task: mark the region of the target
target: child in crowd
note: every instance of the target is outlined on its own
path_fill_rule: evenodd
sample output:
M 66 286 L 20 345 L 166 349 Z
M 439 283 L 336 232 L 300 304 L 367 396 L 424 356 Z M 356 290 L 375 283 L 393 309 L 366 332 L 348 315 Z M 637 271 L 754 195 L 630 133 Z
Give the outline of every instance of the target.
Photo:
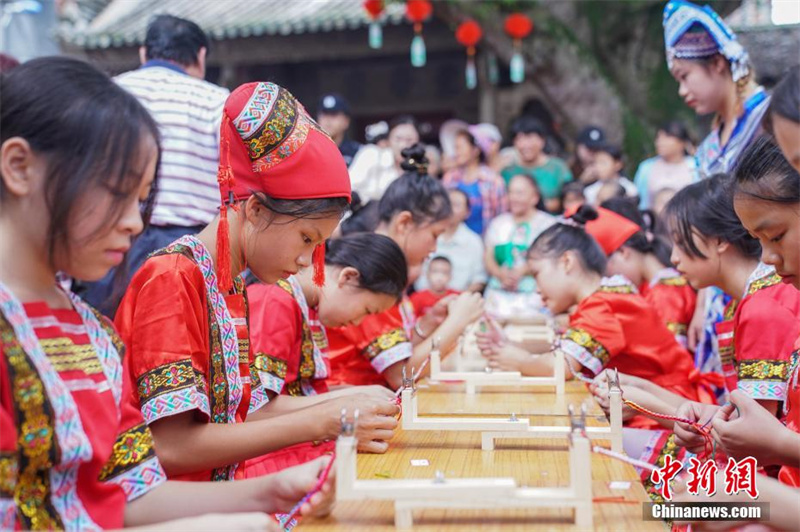
M 330 384 L 383 384 L 395 390 L 401 386 L 403 369 L 419 368 L 431 352 L 434 337 L 439 339 L 442 351 L 446 353 L 452 348 L 467 325 L 478 319 L 483 312 L 483 303 L 479 294 L 462 293 L 452 301 L 440 301 L 425 315 L 417 318 L 409 301 L 405 300 L 388 311 L 366 318 L 358 325 L 328 329 L 329 349 L 332 370 Z M 379 223 L 375 232 L 390 237 L 403 249 L 410 271 L 419 270 L 424 260 L 435 249 L 437 238 L 446 228 L 452 213 L 447 191 L 440 182 L 428 176 L 423 147 L 419 145 L 405 150 L 403 167 L 406 173 L 388 187 L 379 204 Z
M 572 175 L 564 160 L 548 155 L 544 151 L 547 135 L 546 127 L 538 119 L 528 116 L 521 116 L 512 124 L 511 133 L 514 147 L 517 153 L 517 163 L 507 167 L 500 173 L 508 186 L 513 177 L 519 175 L 526 175 L 532 177 L 538 183 L 545 208 L 551 212 L 559 212 L 561 208 L 560 201 L 563 186 L 572 180 Z
M 254 284 L 248 287 L 251 329 L 251 341 L 256 375 L 266 390 L 270 401 L 254 416 L 292 413 L 299 428 L 307 430 L 307 441 L 247 462 L 246 477 L 255 477 L 308 461 L 331 451 L 339 427 L 342 408 L 360 411 L 356 434 L 360 451 L 385 452 L 396 425 L 393 406 L 394 395 L 384 387 L 352 387 L 328 391 L 327 328 L 359 323 L 367 316 L 386 311 L 399 301 L 406 289 L 408 272 L 403 252 L 390 238 L 372 233 L 362 233 L 327 242 L 325 260 L 325 285 L 317 286 L 314 282 L 312 269 L 307 269 L 276 284 Z M 318 426 L 327 426 L 330 432 L 322 439 Z M 321 439 L 331 440 L 320 444 Z
M 639 166 L 634 178 L 640 200 L 639 205 L 642 210 L 654 208 L 657 196 L 663 189 L 679 190 L 697 180 L 698 176 L 695 158 L 690 155 L 691 141 L 687 128 L 682 122 L 672 121 L 661 125 L 657 131 L 655 142 L 656 156 L 642 162 Z
M 438 302 L 444 298 L 458 294 L 458 291 L 449 288 L 452 278 L 453 265 L 448 258 L 441 256 L 434 256 L 427 264 L 427 270 L 426 275 L 429 289 L 414 292 L 410 297 L 416 315 L 421 316 L 425 314 Z
M 483 259 L 484 247 L 482 238 L 468 228 L 464 222 L 469 214 L 469 198 L 461 189 L 450 189 L 448 193 L 452 209 L 452 214 L 445 229 L 438 237 L 434 256 L 446 258 L 450 260 L 452 277 L 447 286 L 458 291 L 482 292 L 486 284 L 486 272 Z M 422 274 L 415 285 L 417 290 L 424 290 L 428 288 L 426 270 L 424 266 Z
M 273 284 L 313 265 L 317 283 L 324 282 L 324 242 L 338 224 L 350 201 L 350 181 L 345 163 L 334 142 L 321 131 L 302 106 L 287 90 L 269 82 L 244 84 L 231 93 L 224 108 L 221 131 L 219 184 L 222 202 L 219 216 L 197 236 L 185 237 L 152 255 L 135 275 L 117 312 L 116 323 L 128 347 L 127 362 L 137 390 L 126 399 L 141 409 L 146 423 L 150 426 L 168 476 L 188 480 L 230 480 L 243 477 L 245 460 L 309 440 L 308 428 L 299 426 L 293 414 L 249 421 L 248 415 L 261 409 L 270 398 L 258 375 L 250 347 L 248 306 L 242 272 L 247 268 L 260 281 Z M 331 437 L 332 429 L 316 424 L 319 439 Z
M 637 197 L 637 187 L 620 173 L 624 167 L 622 151 L 619 147 L 608 143 L 604 143 L 595 147 L 592 165 L 592 170 L 597 179 L 597 181 L 583 189 L 587 204 L 592 205 L 600 205 L 599 194 L 605 185 L 621 185 L 629 197 L 633 198 Z M 610 193 L 606 188 L 606 194 Z
M 606 142 L 606 138 L 604 130 L 594 125 L 590 125 L 582 129 L 575 139 L 574 146 L 574 153 L 569 165 L 571 172 L 575 179 L 583 185 L 587 186 L 595 182 L 597 179 L 593 174 L 592 164 L 594 159 L 594 149 L 598 146 Z
M 0 78 L 0 255 L 15 259 L 0 261 L 0 428 L 0 529 L 61 529 L 76 531 L 145 526 L 207 512 L 260 512 L 222 518 L 186 519 L 158 526 L 163 530 L 234 528 L 280 530 L 263 512 L 287 511 L 313 487 L 329 459 L 321 459 L 278 475 L 232 484 L 167 482 L 151 433 L 139 409 L 128 400 L 136 385 L 128 369 L 130 355 L 111 324 L 75 295 L 64 291 L 56 281 L 56 271 L 87 282 L 97 280 L 122 262 L 132 239 L 144 229 L 152 205 L 159 149 L 158 127 L 140 103 L 93 66 L 73 59 L 58 57 L 31 60 Z M 331 482 L 301 510 L 305 514 L 325 500 Z
M 573 212 L 586 201 L 584 194 L 584 185 L 580 182 L 576 181 L 565 184 L 562 190 L 561 202 L 563 210 L 566 212 Z

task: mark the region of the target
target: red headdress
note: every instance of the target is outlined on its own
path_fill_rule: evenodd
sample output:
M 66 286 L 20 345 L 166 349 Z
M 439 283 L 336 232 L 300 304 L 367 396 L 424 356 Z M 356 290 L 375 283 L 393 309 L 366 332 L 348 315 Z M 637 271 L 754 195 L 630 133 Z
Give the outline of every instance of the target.
M 229 291 L 232 285 L 227 214 L 227 206 L 248 198 L 255 192 L 262 192 L 276 199 L 313 199 L 343 197 L 350 199 L 351 193 L 350 181 L 346 165 L 335 143 L 325 134 L 297 100 L 285 89 L 270 82 L 256 82 L 242 85 L 231 93 L 225 104 L 220 132 L 220 161 L 218 179 L 222 201 L 217 244 L 218 275 L 220 288 L 223 292 Z M 314 279 L 319 285 L 324 281 L 324 243 L 313 250 Z
M 587 222 L 585 226 L 585 231 L 597 240 L 606 255 L 609 256 L 619 249 L 630 237 L 641 230 L 640 226 L 628 219 L 610 210 L 601 207 L 597 207 L 598 218 Z
M 606 255 L 609 256 L 619 249 L 631 236 L 642 230 L 640 226 L 632 221 L 608 209 L 597 207 L 595 209 L 598 215 L 597 219 L 587 221 L 583 229 L 598 242 Z M 564 214 L 568 218 L 572 217 L 578 208 L 568 209 Z

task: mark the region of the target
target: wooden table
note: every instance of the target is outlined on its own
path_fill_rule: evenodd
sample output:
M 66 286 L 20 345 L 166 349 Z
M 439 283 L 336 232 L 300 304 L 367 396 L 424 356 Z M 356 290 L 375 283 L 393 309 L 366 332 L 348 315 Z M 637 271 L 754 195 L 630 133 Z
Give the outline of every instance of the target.
M 396 479 L 433 478 L 437 470 L 443 472 L 446 478 L 475 477 L 513 477 L 520 486 L 541 487 L 563 487 L 568 485 L 569 476 L 567 439 L 499 441 L 495 451 L 480 451 L 480 433 L 452 432 L 400 431 L 391 442 L 390 450 L 384 455 L 358 454 L 358 479 Z M 632 466 L 603 456 L 592 454 L 592 466 L 595 530 L 625 530 L 666 532 L 667 528 L 661 522 L 642 521 L 642 503 L 649 500 Z M 555 508 L 523 510 L 415 510 L 414 530 L 431 531 L 497 530 L 502 531 L 555 530 L 575 530 L 572 520 L 572 510 Z M 302 522 L 298 530 L 319 531 L 395 531 L 393 503 L 370 501 L 338 502 L 331 516 L 324 519 L 308 519 Z M 471 413 L 499 413 L 504 402 L 542 409 L 547 402 L 543 394 L 532 402 L 506 394 L 480 404 L 484 411 Z M 531 423 L 568 426 L 568 417 L 561 415 L 532 416 Z M 444 406 L 457 403 L 458 392 L 446 392 Z M 572 387 L 571 395 L 580 400 L 589 398 L 588 394 Z M 605 425 L 602 417 L 589 417 L 586 425 Z M 410 460 L 428 460 L 428 466 L 413 466 Z M 623 482 L 623 488 L 611 489 L 609 482 Z M 420 401 L 427 393 L 430 398 L 437 395 L 420 389 Z M 426 399 L 428 405 L 435 401 L 440 399 Z M 522 408 L 517 408 L 519 414 L 525 414 Z M 556 397 L 550 392 L 550 402 Z

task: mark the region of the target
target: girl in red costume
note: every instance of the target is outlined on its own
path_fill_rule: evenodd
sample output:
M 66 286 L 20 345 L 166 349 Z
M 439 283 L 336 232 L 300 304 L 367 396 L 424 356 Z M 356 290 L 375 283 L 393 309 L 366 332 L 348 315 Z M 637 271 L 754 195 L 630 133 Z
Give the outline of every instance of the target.
M 368 316 L 387 311 L 401 299 L 407 284 L 407 267 L 403 253 L 394 241 L 387 237 L 370 233 L 363 233 L 328 241 L 326 252 L 326 284 L 321 287 L 314 284 L 311 270 L 306 270 L 275 285 L 255 284 L 248 287 L 251 327 L 251 339 L 258 376 L 269 396 L 269 402 L 262 410 L 272 413 L 294 412 L 300 424 L 304 415 L 309 420 L 304 425 L 309 431 L 308 442 L 293 446 L 247 462 L 246 475 L 250 477 L 281 470 L 292 465 L 305 462 L 332 450 L 333 442 L 314 442 L 314 423 L 340 423 L 341 408 L 360 411 L 357 433 L 360 451 L 384 452 L 397 424 L 396 418 L 388 415 L 374 415 L 372 410 L 395 402 L 395 395 L 383 386 L 367 386 L 345 387 L 331 392 L 328 387 L 329 363 L 327 359 L 328 344 L 326 327 L 333 326 L 357 325 Z
M 293 414 L 269 417 L 256 414 L 269 400 L 254 364 L 250 346 L 247 298 L 241 274 L 246 268 L 265 283 L 275 283 L 313 265 L 315 283 L 324 282 L 324 242 L 337 226 L 350 201 L 350 183 L 346 166 L 334 142 L 323 132 L 289 91 L 270 82 L 247 83 L 232 92 L 225 105 L 221 127 L 219 183 L 222 203 L 219 216 L 197 236 L 186 236 L 152 255 L 132 279 L 116 316 L 116 323 L 129 348 L 128 359 L 135 392 L 127 398 L 141 409 L 145 421 L 150 427 L 168 477 L 189 480 L 231 480 L 243 476 L 243 463 L 248 459 L 308 440 L 308 433 Z M 336 437 L 338 426 L 316 424 L 315 440 Z

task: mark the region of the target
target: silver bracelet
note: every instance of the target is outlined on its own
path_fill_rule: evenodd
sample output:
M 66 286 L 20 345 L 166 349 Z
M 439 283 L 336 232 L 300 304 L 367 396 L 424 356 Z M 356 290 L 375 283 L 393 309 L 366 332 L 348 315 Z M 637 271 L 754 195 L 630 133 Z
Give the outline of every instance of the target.
M 424 339 L 428 337 L 428 335 L 424 334 L 420 327 L 420 321 L 422 320 L 417 320 L 417 321 L 414 326 L 414 331 L 420 338 Z

